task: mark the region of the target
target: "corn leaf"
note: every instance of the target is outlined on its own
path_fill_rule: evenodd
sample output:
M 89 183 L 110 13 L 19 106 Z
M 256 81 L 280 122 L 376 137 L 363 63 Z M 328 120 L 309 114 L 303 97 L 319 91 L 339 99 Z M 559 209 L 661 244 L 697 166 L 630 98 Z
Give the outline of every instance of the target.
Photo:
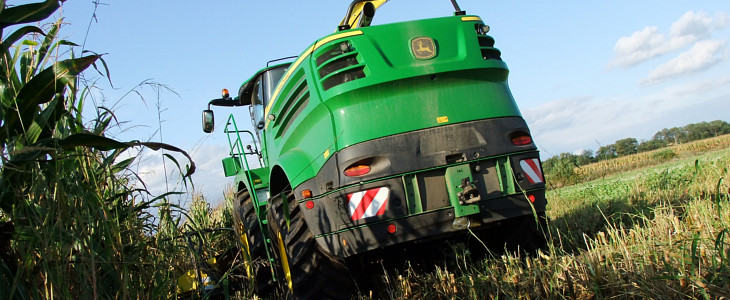
M 112 166 L 112 171 L 113 173 L 117 173 L 122 171 L 126 169 L 136 158 L 136 156 L 124 160 Z
M 35 22 L 41 21 L 45 19 L 55 12 L 60 6 L 58 0 L 47 0 L 47 1 L 22 5 L 6 8 L 0 12 L 0 30 L 12 25 Z
M 34 33 L 45 35 L 45 33 L 39 28 L 35 26 L 25 26 L 15 31 L 11 34 L 6 37 L 0 44 L 0 53 L 6 53 L 10 47 L 27 34 Z
M 48 59 L 47 54 L 57 45 L 52 42 L 56 39 L 61 24 L 64 18 L 60 18 L 57 22 L 53 24 L 53 25 L 46 35 L 40 47 L 37 52 L 36 65 L 33 66 L 36 70 L 41 68 Z
M 6 122 L 2 126 L 4 130 L 0 130 L 0 140 L 5 140 L 8 133 L 21 133 L 23 129 L 28 127 L 31 123 L 35 114 L 39 108 L 39 104 L 47 103 L 52 100 L 55 94 L 63 92 L 66 86 L 74 80 L 76 76 L 95 62 L 99 57 L 93 55 L 74 59 L 70 59 L 58 62 L 52 66 L 42 71 L 35 76 L 26 84 L 22 88 L 18 93 L 15 100 L 16 106 L 10 106 L 10 112 L 6 112 Z
M 177 147 L 168 144 L 155 142 L 141 142 L 137 141 L 127 142 L 121 142 L 99 135 L 84 133 L 80 133 L 78 134 L 74 134 L 60 141 L 59 144 L 63 149 L 67 149 L 80 146 L 90 147 L 104 151 L 120 149 L 126 149 L 130 147 L 134 147 L 141 146 L 149 148 L 156 151 L 162 149 L 177 152 L 185 156 L 189 161 L 191 165 L 183 177 L 187 177 L 191 175 L 195 172 L 195 165 L 192 159 L 187 152 Z

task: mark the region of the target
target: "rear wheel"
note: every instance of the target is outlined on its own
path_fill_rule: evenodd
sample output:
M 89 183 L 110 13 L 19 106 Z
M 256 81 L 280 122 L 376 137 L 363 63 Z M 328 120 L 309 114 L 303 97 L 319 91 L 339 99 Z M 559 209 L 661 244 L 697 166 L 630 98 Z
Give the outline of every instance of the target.
M 236 199 L 234 203 L 234 228 L 239 239 L 240 243 L 238 243 L 242 261 L 245 269 L 246 277 L 253 282 L 254 291 L 258 294 L 264 294 L 273 291 L 274 283 L 265 247 L 265 239 L 254 208 L 252 199 L 247 191 L 241 191 L 236 194 Z
M 350 298 L 355 289 L 352 277 L 343 259 L 329 254 L 321 249 L 310 232 L 292 192 L 288 191 L 270 199 L 270 204 L 267 217 L 269 226 L 269 232 L 274 248 L 274 253 L 277 257 L 280 265 L 278 269 L 281 271 L 280 282 L 297 299 L 343 299 Z M 285 218 L 283 197 L 286 197 L 290 221 L 288 227 Z
M 535 254 L 539 250 L 547 250 L 547 223 L 545 213 L 543 212 L 536 215 L 527 215 L 513 220 L 514 234 L 507 234 L 506 242 L 505 246 L 508 251 L 517 252 L 525 252 L 529 254 Z
M 502 221 L 499 226 L 480 231 L 474 232 L 481 242 L 470 241 L 469 246 L 473 253 L 480 257 L 487 254 L 484 248 L 485 244 L 492 252 L 501 253 L 505 251 L 516 253 L 526 253 L 529 255 L 536 254 L 538 250 L 547 250 L 547 225 L 545 212 L 535 215 L 527 215 L 513 218 Z

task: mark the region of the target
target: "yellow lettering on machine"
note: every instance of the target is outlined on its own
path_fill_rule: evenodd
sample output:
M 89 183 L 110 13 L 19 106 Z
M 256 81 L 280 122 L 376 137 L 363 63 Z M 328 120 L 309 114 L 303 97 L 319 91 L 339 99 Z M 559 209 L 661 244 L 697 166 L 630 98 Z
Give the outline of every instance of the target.
M 448 116 L 442 116 L 437 118 L 437 121 L 439 124 L 448 122 L 449 120 L 448 121 Z

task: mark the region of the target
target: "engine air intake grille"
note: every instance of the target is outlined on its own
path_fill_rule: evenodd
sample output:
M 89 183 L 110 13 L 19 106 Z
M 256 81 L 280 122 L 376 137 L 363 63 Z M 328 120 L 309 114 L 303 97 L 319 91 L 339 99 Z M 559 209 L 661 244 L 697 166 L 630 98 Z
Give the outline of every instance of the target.
M 486 60 L 492 59 L 497 60 L 501 60 L 501 52 L 496 48 L 494 48 L 494 39 L 491 37 L 486 35 L 478 36 L 479 45 L 481 49 L 482 58 Z
M 317 65 L 317 73 L 321 79 L 323 88 L 327 90 L 338 85 L 358 79 L 366 77 L 365 66 L 359 53 L 348 40 L 330 45 L 317 54 L 315 61 Z

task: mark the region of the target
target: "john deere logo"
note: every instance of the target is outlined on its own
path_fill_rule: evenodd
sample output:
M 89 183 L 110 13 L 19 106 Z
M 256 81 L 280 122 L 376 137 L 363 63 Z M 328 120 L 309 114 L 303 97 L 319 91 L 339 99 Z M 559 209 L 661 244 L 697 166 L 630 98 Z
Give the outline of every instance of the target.
M 411 40 L 411 49 L 414 56 L 418 59 L 428 59 L 432 58 L 436 56 L 436 47 L 434 42 L 432 38 L 428 37 L 418 37 Z

